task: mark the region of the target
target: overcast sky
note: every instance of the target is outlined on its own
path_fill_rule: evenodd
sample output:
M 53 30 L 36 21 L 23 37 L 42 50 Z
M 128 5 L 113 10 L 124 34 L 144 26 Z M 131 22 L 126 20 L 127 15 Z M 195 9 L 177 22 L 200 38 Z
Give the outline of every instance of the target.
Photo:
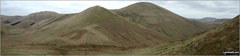
M 141 1 L 1 1 L 1 15 L 9 15 L 11 16 L 16 15 L 20 15 L 24 16 L 29 14 L 32 13 L 42 11 L 53 11 L 59 13 L 65 13 L 63 14 L 70 13 L 78 13 L 90 7 L 97 5 L 104 7 L 108 9 L 119 9 L 123 7 L 125 7 L 131 4 L 138 2 L 143 2 Z M 239 14 L 239 0 L 235 0 L 237 1 L 143 1 L 146 2 L 150 2 L 160 6 L 169 10 L 175 13 L 184 17 L 191 18 L 201 18 L 206 17 L 225 18 L 232 18 Z

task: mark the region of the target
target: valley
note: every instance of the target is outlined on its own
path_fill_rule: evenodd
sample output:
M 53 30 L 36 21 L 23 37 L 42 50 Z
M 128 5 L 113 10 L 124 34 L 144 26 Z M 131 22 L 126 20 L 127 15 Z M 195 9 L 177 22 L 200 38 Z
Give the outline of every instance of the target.
M 223 22 L 219 23 L 216 25 L 210 24 L 196 20 L 191 20 L 172 12 L 169 10 L 149 2 L 140 2 L 118 9 L 111 10 L 97 5 L 86 9 L 78 13 L 67 14 L 63 14 L 55 12 L 49 11 L 45 11 L 33 13 L 26 16 L 5 16 L 1 15 L 1 24 L 1 54 L 4 55 L 223 55 L 222 51 L 223 52 L 227 50 L 232 51 L 239 51 L 239 15 L 233 18 Z M 6 20 L 6 18 L 11 18 L 11 20 Z

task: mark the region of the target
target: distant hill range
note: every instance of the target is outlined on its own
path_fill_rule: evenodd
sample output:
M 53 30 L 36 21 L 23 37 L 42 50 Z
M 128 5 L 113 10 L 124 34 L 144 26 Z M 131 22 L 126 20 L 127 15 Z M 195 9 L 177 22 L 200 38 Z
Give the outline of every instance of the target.
M 18 20 L 22 19 L 22 16 L 12 16 L 0 15 L 1 22 L 5 24 L 9 24 Z
M 199 19 L 195 19 L 195 20 L 205 23 L 211 24 L 215 26 L 219 25 L 225 22 L 226 22 L 232 18 L 219 18 L 219 19 L 211 17 L 204 17 L 206 18 Z
M 28 28 L 38 22 L 42 20 L 47 19 L 54 18 L 61 15 L 62 14 L 55 13 L 57 12 L 45 11 L 41 11 L 43 12 L 39 12 L 33 13 L 27 16 L 23 16 L 21 20 L 18 20 L 13 23 L 10 24 L 13 26 L 14 26 L 22 28 Z

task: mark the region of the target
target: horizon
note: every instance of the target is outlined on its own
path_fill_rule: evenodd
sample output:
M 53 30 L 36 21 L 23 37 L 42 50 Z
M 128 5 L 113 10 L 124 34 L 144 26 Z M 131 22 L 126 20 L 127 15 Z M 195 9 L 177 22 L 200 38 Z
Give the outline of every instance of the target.
M 124 7 L 128 6 L 135 3 L 142 2 L 149 2 L 164 8 L 169 10 L 177 14 L 186 18 L 192 18 L 199 19 L 207 17 L 213 17 L 218 19 L 221 18 L 232 18 L 238 15 L 239 15 L 239 8 L 235 3 L 239 5 L 238 1 L 215 1 L 2 1 L 1 4 L 1 15 L 14 16 L 26 16 L 32 13 L 34 13 L 44 11 L 51 11 L 63 14 L 79 13 L 86 9 L 97 5 L 105 8 L 109 10 L 114 9 L 120 9 Z M 73 5 L 80 5 L 79 7 Z M 25 8 L 20 6 L 24 6 L 25 4 Z M 15 9 L 20 9 L 18 10 Z M 34 5 L 35 3 L 35 7 Z M 39 5 L 36 5 L 37 4 Z M 20 10 L 22 11 L 19 11 Z M 186 12 L 187 11 L 189 12 Z

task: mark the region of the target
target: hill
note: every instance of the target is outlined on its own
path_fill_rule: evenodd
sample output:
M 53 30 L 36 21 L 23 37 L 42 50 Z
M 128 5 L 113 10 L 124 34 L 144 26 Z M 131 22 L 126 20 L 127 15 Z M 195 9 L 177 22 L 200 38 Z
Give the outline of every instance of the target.
M 9 24 L 16 21 L 21 19 L 23 17 L 21 16 L 12 16 L 0 15 L 1 22 L 5 24 Z
M 194 40 L 186 47 L 188 47 L 192 48 L 196 50 L 196 53 L 193 54 L 206 54 L 210 55 L 217 54 L 223 54 L 223 52 L 228 50 L 229 51 L 239 51 L 239 16 L 236 16 L 235 18 L 215 28 L 209 31 L 198 36 L 197 36 L 193 38 L 198 40 Z M 201 39 L 196 39 L 199 38 Z
M 26 28 L 24 29 L 28 28 L 34 24 L 40 21 L 45 19 L 49 19 L 54 18 L 61 15 L 62 14 L 55 13 L 57 12 L 45 11 L 40 11 L 42 12 L 38 12 L 30 14 L 27 16 L 23 16 L 21 20 L 16 21 L 10 24 L 13 26 L 19 27 L 22 28 Z
M 36 49 L 42 48 L 41 49 L 41 50 L 48 49 L 44 51 L 48 52 L 47 50 L 56 51 L 55 53 L 50 53 L 52 54 L 56 54 L 56 52 L 59 54 L 95 54 L 93 53 L 107 54 L 108 50 L 126 50 L 130 49 L 141 48 L 155 45 L 170 42 L 171 40 L 162 36 L 161 34 L 152 30 L 126 20 L 125 18 L 121 17 L 102 7 L 98 6 L 94 6 L 94 7 L 89 8 L 80 13 L 72 14 L 68 14 L 57 17 L 52 20 L 44 20 L 41 22 L 34 24 L 32 27 L 19 37 L 19 45 L 25 45 L 31 47 L 30 50 L 35 50 L 33 46 L 42 46 Z M 27 47 L 23 47 L 19 46 L 21 47 L 11 47 L 13 48 L 18 48 L 22 49 Z M 46 24 L 42 25 L 42 22 L 47 22 Z M 5 54 L 8 53 L 12 53 L 6 51 Z M 36 26 L 34 25 L 39 25 L 42 27 Z M 102 53 L 98 51 L 102 51 L 104 53 Z M 5 50 L 9 48 L 11 48 L 9 47 L 5 49 Z
M 203 20 L 201 21 L 215 21 L 217 19 L 213 17 L 206 17 L 201 19 Z
M 12 35 L 16 35 L 21 33 L 25 30 L 23 29 L 11 26 L 10 25 L 1 23 L 1 37 L 4 37 L 5 35 L 9 35 L 7 36 Z
M 87 43 L 84 41 L 89 41 L 88 45 L 92 44 L 102 43 L 103 45 L 107 43 L 112 43 L 112 44 L 116 43 L 122 47 L 130 46 L 132 45 L 134 46 L 138 46 L 155 44 L 163 42 L 168 39 L 163 37 L 158 33 L 146 28 L 144 28 L 142 27 L 127 21 L 123 18 L 119 17 L 119 16 L 114 14 L 106 9 L 99 6 L 94 6 L 96 7 L 92 7 L 78 14 L 74 14 L 70 16 L 63 18 L 63 19 L 50 24 L 43 27 L 40 29 L 45 30 L 42 32 L 46 32 L 46 34 L 45 38 L 51 33 L 53 33 L 58 36 L 55 37 L 58 38 L 64 38 L 63 41 L 76 43 L 77 44 L 83 44 Z M 91 43 L 93 40 L 98 41 L 100 42 L 95 42 Z M 78 41 L 80 40 L 84 40 L 80 42 L 78 42 Z M 33 36 L 39 36 L 37 35 L 39 34 L 35 35 Z M 111 41 L 109 42 L 104 42 L 106 41 Z M 42 39 L 40 40 L 44 40 L 44 41 L 46 40 Z M 49 38 L 51 36 L 50 34 Z M 87 40 L 85 39 L 86 37 L 87 39 Z M 141 41 L 144 40 L 144 42 Z M 50 39 L 45 39 L 48 40 Z M 63 43 L 58 43 L 61 44 Z M 128 43 L 131 43 L 131 45 L 130 44 Z
M 202 32 L 211 28 L 212 28 L 212 25 L 207 24 L 203 23 L 193 20 L 189 20 L 168 10 L 166 9 L 151 3 L 145 2 L 139 2 L 120 9 L 114 10 L 113 11 L 121 16 L 126 18 L 130 20 L 128 21 L 132 21 L 139 24 L 144 25 L 142 26 L 147 27 L 155 30 L 162 34 L 163 34 L 164 37 L 170 38 L 174 40 L 183 40 L 190 36 L 192 36 L 194 34 Z
M 135 53 L 142 54 L 175 54 L 192 55 L 223 55 L 223 52 L 226 51 L 239 51 L 239 16 L 236 16 L 234 19 L 230 20 L 227 22 L 216 27 L 215 28 L 201 34 L 197 35 L 196 35 L 190 39 L 187 40 L 182 42 L 172 43 L 164 44 L 148 48 L 144 49 L 143 50 L 147 51 L 145 52 L 137 52 Z
M 223 23 L 228 21 L 229 20 L 231 19 L 224 18 L 220 18 L 216 19 L 218 18 L 208 17 L 204 17 L 206 18 L 199 19 L 195 19 L 195 20 L 205 23 L 210 24 L 216 26 L 223 24 Z

